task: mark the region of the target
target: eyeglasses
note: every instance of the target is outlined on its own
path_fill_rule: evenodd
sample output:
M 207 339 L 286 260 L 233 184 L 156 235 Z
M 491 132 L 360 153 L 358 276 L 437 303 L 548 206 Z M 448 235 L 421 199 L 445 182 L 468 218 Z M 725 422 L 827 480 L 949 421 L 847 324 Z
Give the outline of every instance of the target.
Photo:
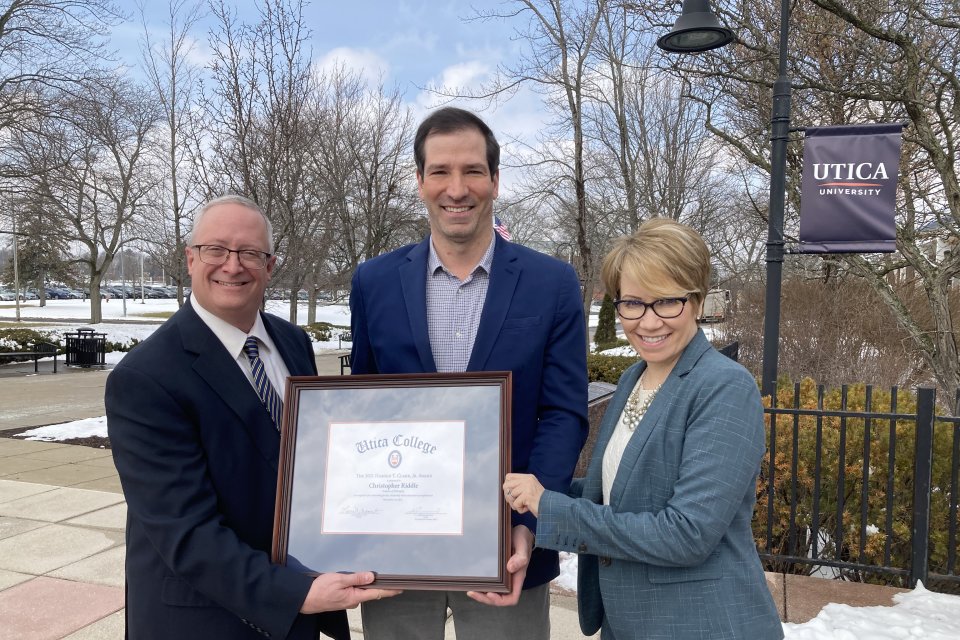
M 240 264 L 249 269 L 263 269 L 272 254 L 253 249 L 233 250 L 217 245 L 198 245 L 191 246 L 197 250 L 201 261 L 207 264 L 219 266 L 224 264 L 228 261 L 230 253 L 237 253 Z
M 677 317 L 681 314 L 688 299 L 687 297 L 657 299 L 649 303 L 633 299 L 625 299 L 615 300 L 613 304 L 621 318 L 631 320 L 639 320 L 646 312 L 648 308 L 653 310 L 654 314 L 663 319 L 671 319 Z

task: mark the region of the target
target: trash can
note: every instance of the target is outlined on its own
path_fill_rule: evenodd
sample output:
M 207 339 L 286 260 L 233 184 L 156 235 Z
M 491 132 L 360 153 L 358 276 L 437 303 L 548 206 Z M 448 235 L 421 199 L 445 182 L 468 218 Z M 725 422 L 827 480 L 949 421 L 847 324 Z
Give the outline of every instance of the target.
M 66 349 L 66 365 L 82 367 L 101 366 L 105 365 L 105 333 L 97 333 L 92 329 L 85 329 L 81 328 L 75 333 L 65 333 Z

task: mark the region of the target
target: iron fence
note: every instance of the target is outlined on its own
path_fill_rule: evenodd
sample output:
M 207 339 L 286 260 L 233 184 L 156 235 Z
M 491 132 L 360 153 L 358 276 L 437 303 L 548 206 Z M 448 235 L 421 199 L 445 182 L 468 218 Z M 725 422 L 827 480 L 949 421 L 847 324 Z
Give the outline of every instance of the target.
M 936 414 L 935 389 L 919 387 L 915 394 L 892 387 L 889 392 L 876 390 L 871 386 L 841 387 L 839 395 L 808 382 L 795 384 L 792 399 L 766 409 L 769 447 L 758 484 L 758 506 L 753 525 L 760 556 L 768 570 L 791 573 L 816 573 L 860 581 L 880 582 L 913 588 L 918 580 L 935 590 L 960 592 L 960 578 L 957 574 L 958 474 L 960 467 L 960 418 Z M 954 399 L 953 416 L 960 414 L 960 389 Z

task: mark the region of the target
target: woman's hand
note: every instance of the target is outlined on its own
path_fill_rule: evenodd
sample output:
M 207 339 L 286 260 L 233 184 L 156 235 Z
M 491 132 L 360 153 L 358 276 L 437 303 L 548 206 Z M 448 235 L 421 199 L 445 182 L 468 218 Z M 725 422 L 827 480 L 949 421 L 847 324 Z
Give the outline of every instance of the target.
M 526 474 L 517 474 L 511 473 L 506 476 L 503 486 L 504 496 L 506 501 L 512 509 L 522 514 L 530 511 L 535 517 L 539 517 L 539 504 L 544 488 L 534 475 Z

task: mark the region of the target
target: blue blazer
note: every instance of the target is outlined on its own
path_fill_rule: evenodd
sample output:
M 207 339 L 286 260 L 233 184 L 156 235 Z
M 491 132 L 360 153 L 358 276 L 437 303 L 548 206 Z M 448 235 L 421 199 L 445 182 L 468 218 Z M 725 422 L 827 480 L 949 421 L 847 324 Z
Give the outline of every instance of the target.
M 549 491 L 542 494 L 537 545 L 579 554 L 578 592 L 581 629 L 589 636 L 602 627 L 617 640 L 636 638 L 652 639 L 759 640 L 783 638 L 782 627 L 765 579 L 752 534 L 751 523 L 756 497 L 756 481 L 765 449 L 763 411 L 757 385 L 746 369 L 717 352 L 698 330 L 669 375 L 627 445 L 613 483 L 609 505 L 603 505 L 601 478 L 602 457 L 630 392 L 646 366 L 642 361 L 626 370 L 605 413 L 586 477 L 571 489 L 575 496 Z
M 503 241 L 498 235 L 492 263 L 489 286 L 467 371 L 512 371 L 512 470 L 536 475 L 547 488 L 567 490 L 588 430 L 585 326 L 578 278 L 570 265 L 521 246 Z M 426 285 L 430 237 L 363 263 L 354 272 L 350 301 L 353 344 L 351 360 L 352 374 L 437 372 L 429 338 L 426 305 Z M 556 551 L 535 550 L 526 575 L 525 588 L 541 585 L 560 574 Z M 536 532 L 536 521 L 531 514 L 513 515 L 513 524 L 524 524 Z
M 127 600 L 127 638 L 191 640 L 277 638 L 316 639 L 318 629 L 337 638 L 350 638 L 344 611 L 305 617 L 298 613 L 313 578 L 270 562 L 280 437 L 251 383 L 188 302 L 149 338 L 132 350 L 108 376 L 105 397 L 110 442 L 127 503 L 126 562 Z M 263 321 L 292 375 L 316 375 L 312 346 L 302 330 L 274 316 L 263 314 Z

